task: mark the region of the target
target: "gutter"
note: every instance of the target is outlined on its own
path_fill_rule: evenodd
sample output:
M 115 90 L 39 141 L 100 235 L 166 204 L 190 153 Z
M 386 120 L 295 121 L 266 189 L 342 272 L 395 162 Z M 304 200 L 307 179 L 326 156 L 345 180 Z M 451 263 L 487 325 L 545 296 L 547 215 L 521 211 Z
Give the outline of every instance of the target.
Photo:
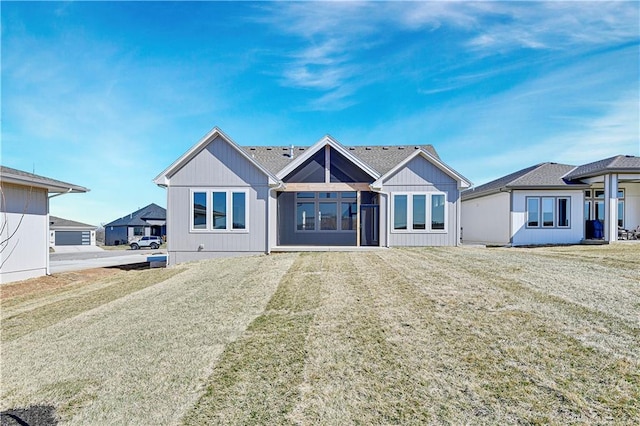
M 48 196 L 48 199 L 50 199 L 58 196 L 67 194 L 72 192 L 73 190 L 73 188 L 69 188 L 66 192 L 62 192 L 54 194 L 55 195 Z

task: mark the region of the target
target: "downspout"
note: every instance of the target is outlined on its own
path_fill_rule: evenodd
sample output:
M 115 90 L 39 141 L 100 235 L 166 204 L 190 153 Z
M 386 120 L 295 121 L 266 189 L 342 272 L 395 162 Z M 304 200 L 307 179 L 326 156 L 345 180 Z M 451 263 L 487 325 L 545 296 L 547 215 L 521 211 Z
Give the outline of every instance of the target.
M 277 193 L 279 189 L 285 188 L 285 184 L 281 181 L 278 181 L 277 183 L 269 185 L 269 190 L 267 203 L 266 208 L 267 223 L 266 224 L 266 254 L 270 256 L 272 247 L 270 238 L 272 229 L 271 226 L 271 222 L 275 217 L 275 225 L 273 228 L 274 233 L 275 231 L 276 243 L 277 245 L 278 223 L 278 206 Z M 274 198 L 275 212 L 272 212 L 271 205 L 271 199 L 272 193 L 273 191 Z M 292 153 L 293 151 L 293 145 L 292 147 Z

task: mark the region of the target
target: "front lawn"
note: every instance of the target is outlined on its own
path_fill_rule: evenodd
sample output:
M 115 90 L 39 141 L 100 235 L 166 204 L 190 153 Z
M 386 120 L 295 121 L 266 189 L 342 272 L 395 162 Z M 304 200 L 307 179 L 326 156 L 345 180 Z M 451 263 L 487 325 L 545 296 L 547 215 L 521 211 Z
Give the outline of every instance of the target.
M 2 409 L 52 405 L 64 424 L 408 424 L 445 423 L 462 424 L 566 423 L 637 424 L 640 418 L 640 245 L 615 244 L 610 246 L 521 249 L 450 248 L 395 249 L 356 253 L 293 253 L 199 262 L 168 270 L 132 271 L 96 278 L 93 282 L 20 293 L 2 288 Z

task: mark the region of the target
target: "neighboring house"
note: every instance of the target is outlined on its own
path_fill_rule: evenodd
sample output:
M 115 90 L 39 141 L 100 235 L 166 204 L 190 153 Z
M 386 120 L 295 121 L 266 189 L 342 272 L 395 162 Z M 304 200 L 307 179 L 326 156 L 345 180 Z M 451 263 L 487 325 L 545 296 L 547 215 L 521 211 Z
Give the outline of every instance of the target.
M 463 242 L 508 245 L 571 244 L 587 239 L 600 238 L 606 241 L 617 241 L 619 228 L 634 229 L 640 225 L 640 157 L 620 155 L 580 166 L 551 163 L 538 164 L 495 180 L 462 193 Z
M 50 215 L 49 218 L 50 247 L 62 246 L 83 245 L 96 245 L 96 226 L 86 224 Z
M 221 131 L 215 128 L 154 179 L 154 183 L 167 189 L 167 217 L 169 262 L 173 264 L 198 259 L 254 253 L 267 253 L 288 247 L 313 246 L 456 246 L 460 240 L 460 190 L 470 186 L 470 182 L 443 162 L 431 146 L 374 146 L 345 147 L 328 135 L 309 147 L 295 147 L 239 146 Z
M 69 193 L 85 193 L 90 189 L 7 167 L 0 166 L 0 185 L 1 190 L 0 211 L 0 282 L 5 283 L 44 275 L 49 273 L 49 199 L 56 196 Z
M 153 203 L 149 205 L 112 222 L 104 225 L 105 233 L 105 245 L 109 246 L 114 245 L 124 245 L 143 236 L 155 236 L 166 237 L 166 209 Z

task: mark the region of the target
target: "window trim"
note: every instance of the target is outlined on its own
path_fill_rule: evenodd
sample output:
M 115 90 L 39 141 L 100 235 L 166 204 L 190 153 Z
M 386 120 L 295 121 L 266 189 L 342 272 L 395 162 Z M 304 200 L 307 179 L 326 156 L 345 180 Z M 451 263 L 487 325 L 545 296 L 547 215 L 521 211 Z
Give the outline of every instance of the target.
M 400 191 L 398 192 L 390 192 L 390 212 L 389 216 L 390 232 L 396 234 L 405 234 L 409 233 L 416 234 L 447 234 L 449 231 L 448 211 L 449 207 L 447 193 L 440 191 Z M 400 196 L 407 195 L 407 229 L 397 229 L 394 227 L 395 217 L 395 198 L 396 194 Z M 413 229 L 413 210 L 414 206 L 413 201 L 415 195 L 425 195 L 425 229 Z M 433 205 L 433 195 L 440 195 L 444 196 L 444 229 L 433 229 L 432 213 Z
M 227 233 L 232 234 L 249 232 L 250 206 L 250 190 L 245 187 L 231 187 L 223 188 L 216 187 L 212 188 L 190 188 L 189 203 L 190 218 L 189 233 Z M 226 211 L 226 227 L 223 229 L 215 229 L 213 218 L 213 193 L 225 193 Z M 200 229 L 194 228 L 193 218 L 194 212 L 194 206 L 193 199 L 195 193 L 205 193 L 207 203 L 206 208 L 206 225 L 204 229 Z M 233 215 L 234 211 L 233 202 L 233 193 L 244 193 L 245 229 L 237 229 L 233 228 Z
M 568 195 L 559 195 L 551 196 L 540 195 L 536 196 L 525 196 L 525 218 L 524 223 L 526 229 L 559 229 L 563 230 L 572 228 L 571 208 L 572 200 L 572 196 Z M 553 226 L 544 226 L 543 203 L 544 199 L 553 199 Z M 538 212 L 538 225 L 534 226 L 529 225 L 529 200 L 537 200 Z M 566 216 L 568 220 L 568 226 L 559 226 L 559 200 L 563 199 L 567 200 L 567 210 Z

